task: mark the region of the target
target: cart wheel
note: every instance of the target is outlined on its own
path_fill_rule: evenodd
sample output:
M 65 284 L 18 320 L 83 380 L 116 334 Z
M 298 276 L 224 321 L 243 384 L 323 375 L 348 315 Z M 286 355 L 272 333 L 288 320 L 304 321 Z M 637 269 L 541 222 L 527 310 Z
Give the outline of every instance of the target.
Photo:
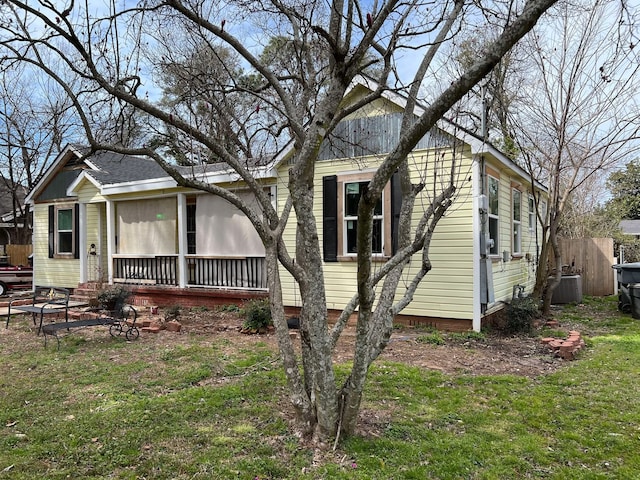
M 621 301 L 619 301 L 618 304 L 618 310 L 622 311 L 624 306 L 623 302 Z
M 116 337 L 122 334 L 123 330 L 121 324 L 117 323 L 119 324 L 114 324 L 110 325 L 109 330 L 109 332 L 112 337 Z
M 626 314 L 631 313 L 632 309 L 630 304 L 623 304 L 622 308 L 622 312 Z
M 139 331 L 137 327 L 131 327 L 126 331 L 125 335 L 127 340 L 129 341 L 137 339 L 139 336 Z

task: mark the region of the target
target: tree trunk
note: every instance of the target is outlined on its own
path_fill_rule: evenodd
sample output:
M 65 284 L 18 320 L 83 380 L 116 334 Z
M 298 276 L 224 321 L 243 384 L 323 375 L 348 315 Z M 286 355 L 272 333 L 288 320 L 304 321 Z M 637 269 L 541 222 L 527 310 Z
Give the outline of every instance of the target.
M 290 400 L 294 408 L 301 433 L 307 435 L 312 433 L 316 423 L 314 408 L 305 389 L 304 381 L 301 377 L 295 351 L 290 337 L 284 309 L 278 259 L 275 247 L 272 246 L 266 249 L 267 278 L 268 278 L 270 307 L 279 347 L 280 355 L 287 380 Z
M 299 282 L 302 307 L 300 314 L 300 322 L 304 363 L 305 387 L 315 411 L 316 423 L 314 435 L 316 440 L 324 443 L 335 436 L 339 417 L 339 405 L 332 358 L 332 347 L 328 329 L 327 312 L 322 258 L 317 231 L 316 219 L 313 213 L 313 204 L 314 194 L 312 181 L 305 181 L 304 175 L 290 175 L 292 198 L 298 224 L 296 243 L 296 262 L 304 273 Z
M 542 314 L 545 318 L 550 315 L 553 292 L 561 282 L 562 272 L 562 253 L 558 243 L 557 233 L 558 227 L 558 218 L 556 217 L 550 221 L 549 236 L 549 243 L 554 256 L 555 274 L 550 282 L 547 276 L 547 287 L 544 291 L 543 299 Z

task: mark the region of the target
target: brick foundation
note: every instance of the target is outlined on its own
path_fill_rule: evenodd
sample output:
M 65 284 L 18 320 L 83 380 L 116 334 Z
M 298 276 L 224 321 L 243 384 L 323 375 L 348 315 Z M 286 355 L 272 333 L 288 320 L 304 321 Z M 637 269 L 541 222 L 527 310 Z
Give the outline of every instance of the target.
M 266 291 L 258 291 L 234 289 L 208 289 L 171 287 L 149 286 L 139 286 L 131 285 L 132 296 L 131 303 L 136 306 L 148 307 L 152 306 L 165 307 L 177 305 L 184 307 L 194 307 L 198 306 L 212 308 L 223 305 L 234 304 L 240 305 L 248 300 L 254 299 L 267 298 L 268 295 Z M 87 289 L 81 286 L 73 294 L 77 294 Z

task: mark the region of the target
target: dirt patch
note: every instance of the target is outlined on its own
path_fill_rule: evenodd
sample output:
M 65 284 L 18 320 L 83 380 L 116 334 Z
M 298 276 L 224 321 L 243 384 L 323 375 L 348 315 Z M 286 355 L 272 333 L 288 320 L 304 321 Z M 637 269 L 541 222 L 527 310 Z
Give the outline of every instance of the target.
M 438 345 L 423 341 L 428 332 L 409 328 L 401 328 L 394 331 L 388 346 L 382 354 L 381 359 L 430 369 L 449 374 L 484 375 L 509 374 L 534 377 L 554 371 L 566 362 L 553 356 L 541 343 L 538 336 L 518 336 L 508 337 L 496 335 L 488 335 L 480 339 L 467 339 L 456 336 L 443 334 L 444 344 Z M 215 342 L 219 345 L 221 340 L 227 340 L 225 349 L 251 349 L 259 343 L 277 351 L 277 342 L 275 334 L 247 335 L 239 332 L 243 319 L 235 312 L 213 311 L 184 311 L 179 319 L 183 326 L 180 332 L 142 333 L 138 341 L 142 343 L 136 350 L 152 349 L 179 344 L 186 346 L 193 343 L 195 337 L 199 343 Z M 0 329 L 0 338 L 5 347 L 11 350 L 32 345 L 41 348 L 43 341 L 42 336 L 36 337 L 30 321 L 25 319 L 12 321 L 8 330 Z M 334 355 L 335 361 L 340 363 L 352 360 L 355 337 L 355 327 L 347 327 L 337 345 Z M 102 326 L 72 330 L 73 335 L 82 336 L 88 341 L 92 339 L 101 340 L 109 335 Z M 162 320 L 162 310 L 159 315 L 142 314 L 138 321 L 149 319 Z M 52 338 L 48 348 L 55 348 L 56 342 Z M 299 343 L 299 334 L 295 334 L 295 342 Z M 65 341 L 62 331 L 62 346 Z
M 395 329 L 388 346 L 382 354 L 381 359 L 427 368 L 450 374 L 490 375 L 501 374 L 510 374 L 534 377 L 554 371 L 565 362 L 553 356 L 540 342 L 538 336 L 503 336 L 492 334 L 480 339 L 467 339 L 444 335 L 445 345 L 434 345 L 420 340 L 426 335 L 424 331 L 408 328 Z M 192 335 L 209 336 L 213 339 L 227 338 L 230 346 L 250 347 L 260 342 L 277 350 L 277 342 L 274 334 L 248 335 L 239 332 L 243 319 L 235 312 L 221 312 L 205 311 L 184 313 L 180 318 L 182 329 L 180 333 L 160 332 L 156 340 L 164 343 L 168 341 L 187 343 Z M 333 355 L 337 363 L 352 360 L 355 337 L 355 328 L 350 326 L 345 329 Z M 144 334 L 147 339 L 152 334 Z M 299 334 L 294 341 L 299 342 Z

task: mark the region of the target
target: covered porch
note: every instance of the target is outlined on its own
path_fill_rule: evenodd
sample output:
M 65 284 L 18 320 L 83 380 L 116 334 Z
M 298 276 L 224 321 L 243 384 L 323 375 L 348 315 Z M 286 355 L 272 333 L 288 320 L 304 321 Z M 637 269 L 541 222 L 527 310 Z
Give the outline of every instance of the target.
M 97 282 L 113 284 L 128 284 L 143 287 L 175 287 L 181 289 L 233 289 L 267 291 L 267 279 L 264 248 L 257 234 L 248 220 L 239 210 L 221 198 L 206 194 L 175 193 L 167 196 L 117 200 L 106 198 L 79 203 L 80 284 Z M 250 193 L 239 192 L 250 199 Z

